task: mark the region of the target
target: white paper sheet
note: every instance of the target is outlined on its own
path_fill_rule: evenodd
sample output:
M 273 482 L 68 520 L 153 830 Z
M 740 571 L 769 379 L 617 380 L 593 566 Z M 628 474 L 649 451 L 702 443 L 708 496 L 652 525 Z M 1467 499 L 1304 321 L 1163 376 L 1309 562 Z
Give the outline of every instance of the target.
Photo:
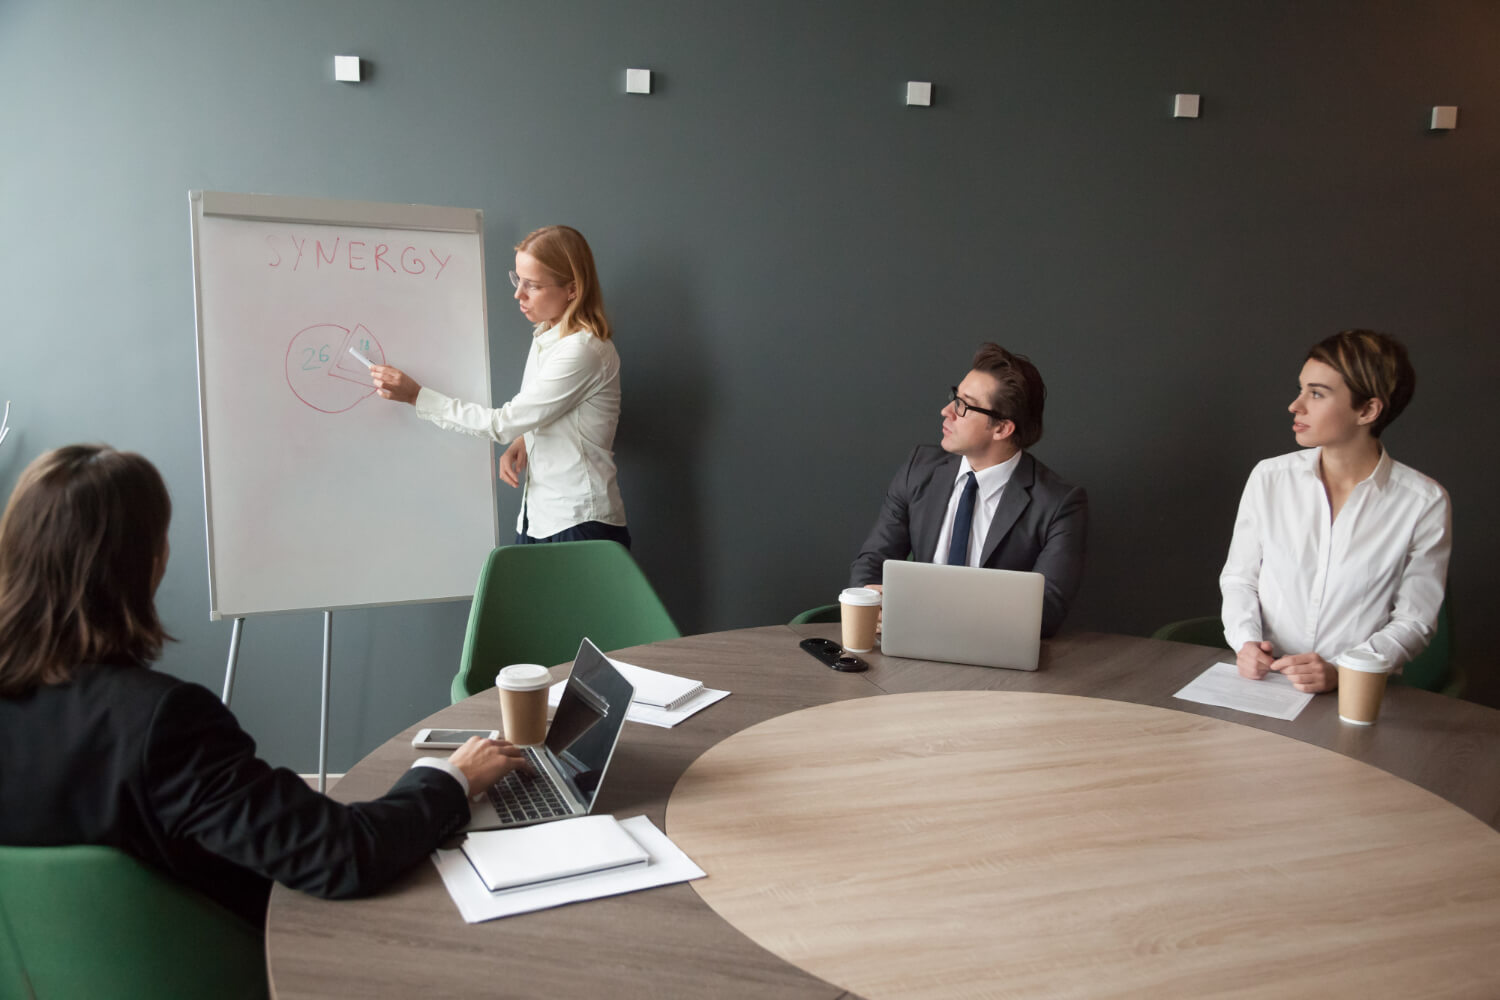
M 728 696 L 730 692 L 716 689 L 705 689 L 696 696 L 674 710 L 661 709 L 632 702 L 626 712 L 626 720 L 664 728 L 672 728 L 695 713 Z M 549 689 L 548 704 L 554 708 L 559 704 L 566 681 L 556 683 Z
M 1315 695 L 1311 693 L 1297 691 L 1290 680 L 1280 673 L 1272 672 L 1259 681 L 1239 676 L 1235 663 L 1221 662 L 1214 664 L 1174 695 L 1179 699 L 1256 714 L 1288 721 L 1294 720 Z
M 436 850 L 430 857 L 466 923 L 475 923 L 590 899 L 601 898 L 704 877 L 705 873 L 642 814 L 619 823 L 651 856 L 649 864 L 525 888 L 491 893 L 486 887 L 461 850 Z

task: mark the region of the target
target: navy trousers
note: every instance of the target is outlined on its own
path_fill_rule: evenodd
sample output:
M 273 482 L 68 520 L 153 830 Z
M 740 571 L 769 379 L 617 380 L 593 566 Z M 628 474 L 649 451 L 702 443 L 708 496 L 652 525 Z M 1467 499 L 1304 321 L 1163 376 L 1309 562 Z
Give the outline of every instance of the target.
M 535 538 L 524 532 L 517 532 L 514 544 L 533 544 L 601 539 L 619 542 L 628 550 L 631 546 L 631 537 L 627 527 L 612 525 L 597 521 L 587 521 L 547 537 Z

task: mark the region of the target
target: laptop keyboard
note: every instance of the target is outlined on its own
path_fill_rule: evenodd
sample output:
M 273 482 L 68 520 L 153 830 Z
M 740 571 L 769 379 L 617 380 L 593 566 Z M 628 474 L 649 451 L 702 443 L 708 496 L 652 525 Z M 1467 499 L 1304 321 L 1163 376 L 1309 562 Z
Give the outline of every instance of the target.
M 538 763 L 539 751 L 527 746 L 524 750 L 532 770 L 511 772 L 487 790 L 488 799 L 504 823 L 523 823 L 571 815 L 571 810 Z

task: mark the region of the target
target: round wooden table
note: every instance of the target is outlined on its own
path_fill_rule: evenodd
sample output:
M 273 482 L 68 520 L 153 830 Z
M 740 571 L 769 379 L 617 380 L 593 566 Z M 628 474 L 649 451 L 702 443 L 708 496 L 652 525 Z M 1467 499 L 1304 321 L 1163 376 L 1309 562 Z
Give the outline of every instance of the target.
M 620 652 L 627 661 L 701 679 L 734 694 L 672 730 L 628 725 L 596 808 L 623 817 L 645 813 L 710 873 L 704 880 L 476 925 L 464 925 L 432 867 L 424 864 L 376 898 L 343 902 L 317 900 L 278 886 L 273 890 L 267 926 L 268 963 L 274 994 L 282 998 L 362 995 L 612 997 L 847 997 L 853 981 L 794 954 L 791 962 L 715 913 L 723 885 L 748 878 L 742 861 L 722 862 L 688 817 L 699 766 L 754 765 L 729 737 L 757 740 L 758 724 L 797 726 L 822 711 L 884 714 L 899 701 L 880 695 L 937 692 L 1029 692 L 1083 696 L 1058 701 L 1109 714 L 1154 705 L 1164 727 L 1229 740 L 1285 760 L 1315 759 L 1325 782 L 1345 779 L 1375 792 L 1382 809 L 1404 815 L 1413 802 L 1443 825 L 1443 839 L 1429 831 L 1381 857 L 1387 867 L 1415 864 L 1400 893 L 1360 897 L 1387 917 L 1416 902 L 1442 910 L 1448 897 L 1455 922 L 1434 925 L 1396 949 L 1383 984 L 1392 986 L 1435 965 L 1474 970 L 1467 996 L 1498 995 L 1483 966 L 1486 953 L 1467 945 L 1471 908 L 1437 872 L 1457 829 L 1477 846 L 1480 868 L 1464 889 L 1495 912 L 1494 862 L 1500 842 L 1500 712 L 1420 691 L 1393 687 L 1377 726 L 1355 729 L 1338 723 L 1335 699 L 1319 696 L 1291 723 L 1176 701 L 1171 695 L 1218 658 L 1218 650 L 1130 637 L 1082 633 L 1045 642 L 1039 672 L 1021 673 L 867 655 L 869 672 L 845 675 L 828 670 L 796 646 L 803 636 L 836 636 L 837 626 L 766 627 L 691 637 Z M 1107 923 L 1132 904 L 1149 910 L 1158 881 L 1131 867 L 1116 898 L 1080 891 L 1071 908 L 1061 894 L 1068 881 L 1038 870 L 1035 851 L 1047 849 L 989 816 L 985 836 L 999 838 L 985 870 L 1027 875 L 1036 895 L 1007 901 L 1016 957 L 1026 954 L 1025 939 L 1067 912 L 1076 962 L 1090 961 L 1087 945 L 1124 932 L 1137 965 L 1162 984 L 1161 995 L 1255 996 L 1259 979 L 1298 963 L 1327 996 L 1362 976 L 1356 929 L 1349 930 L 1353 950 L 1277 953 L 1281 939 L 1259 920 L 1238 928 L 1232 917 L 1249 884 L 1293 886 L 1307 877 L 1308 853 L 1268 842 L 1239 868 L 1204 871 L 1205 896 L 1222 898 L 1220 921 L 1192 937 L 1130 935 Z M 497 712 L 492 691 L 444 709 L 393 738 L 355 766 L 332 792 L 346 802 L 379 796 L 420 753 L 408 745 L 416 727 L 492 727 Z M 1257 758 L 1222 773 L 1260 781 L 1245 815 L 1268 812 L 1264 832 L 1327 822 L 1326 799 L 1313 784 L 1269 770 Z M 1068 995 L 1065 974 L 1045 975 L 1017 957 L 950 995 Z M 811 751 L 828 786 L 802 822 L 814 822 L 851 790 L 877 788 L 869 761 L 823 747 Z M 1153 797 L 1125 796 L 1112 808 L 1123 832 L 1193 808 L 1191 799 L 1173 792 L 1181 772 L 1166 770 Z M 838 844 L 852 871 L 878 873 L 884 857 L 868 816 L 850 819 Z M 1075 725 L 1033 740 L 1032 751 L 1063 753 L 1085 734 Z M 908 994 L 906 984 L 873 982 L 856 986 L 872 998 Z M 867 956 L 891 948 L 872 932 L 849 938 Z M 1127 722 L 1118 739 L 1146 747 L 1156 736 Z M 925 754 L 867 747 L 914 768 Z M 1092 831 L 1108 830 L 1108 810 L 1093 804 Z M 1305 906 L 1287 914 L 1293 924 L 1318 920 Z M 760 822 L 743 804 L 733 815 L 742 824 Z M 940 857 L 929 859 L 937 878 L 951 878 Z M 1248 981 L 1245 971 L 1257 939 L 1263 943 Z M 996 882 L 971 879 L 982 892 L 996 892 Z M 957 702 L 978 704 L 989 696 L 960 694 Z M 1111 995 L 1104 983 L 1077 995 Z M 994 809 L 989 784 L 976 800 Z M 986 784 L 1006 771 L 984 771 Z
M 666 814 L 671 836 L 711 876 L 693 886 L 718 914 L 774 954 L 849 991 L 870 998 L 1177 996 L 1303 997 L 1358 996 L 1500 996 L 1500 965 L 1489 960 L 1488 947 L 1500 937 L 1500 833 L 1430 792 L 1329 750 L 1228 722 L 1157 708 L 1077 696 L 1010 692 L 940 692 L 836 702 L 775 718 L 735 734 L 700 757 L 676 785 Z

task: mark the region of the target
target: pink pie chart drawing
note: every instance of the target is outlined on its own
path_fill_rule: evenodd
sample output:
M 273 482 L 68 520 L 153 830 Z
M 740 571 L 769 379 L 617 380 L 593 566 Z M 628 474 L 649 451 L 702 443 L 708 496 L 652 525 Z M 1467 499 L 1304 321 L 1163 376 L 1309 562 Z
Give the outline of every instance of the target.
M 289 388 L 304 405 L 325 413 L 338 413 L 347 411 L 375 392 L 368 370 L 348 350 L 352 347 L 377 365 L 385 362 L 383 349 L 374 335 L 361 323 L 351 328 L 326 322 L 304 328 L 293 337 L 286 352 L 285 375 Z

